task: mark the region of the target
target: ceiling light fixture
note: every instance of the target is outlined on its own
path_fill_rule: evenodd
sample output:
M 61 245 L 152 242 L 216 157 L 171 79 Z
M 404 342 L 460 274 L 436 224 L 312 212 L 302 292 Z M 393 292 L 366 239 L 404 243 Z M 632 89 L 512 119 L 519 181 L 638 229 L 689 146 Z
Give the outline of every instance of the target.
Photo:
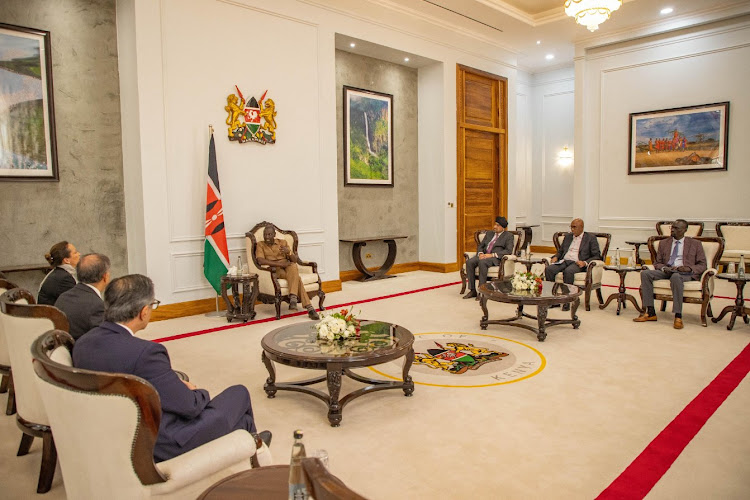
M 352 47 L 352 48 L 356 46 L 356 44 L 352 42 L 351 44 L 350 42 L 350 47 Z
M 541 44 L 541 40 L 537 40 L 536 43 L 538 45 L 540 45 Z
M 574 17 L 577 23 L 586 26 L 592 32 L 598 29 L 599 25 L 609 19 L 612 12 L 620 8 L 622 4 L 622 0 L 566 0 L 564 4 L 565 12 L 569 17 Z
M 406 56 L 404 59 L 405 62 L 408 62 L 409 60 L 408 56 L 407 58 Z
M 660 13 L 663 15 L 666 15 L 671 13 L 675 10 L 671 7 L 666 7 L 662 9 L 661 9 Z
M 548 54 L 544 57 L 548 60 L 551 60 L 555 58 L 554 54 Z

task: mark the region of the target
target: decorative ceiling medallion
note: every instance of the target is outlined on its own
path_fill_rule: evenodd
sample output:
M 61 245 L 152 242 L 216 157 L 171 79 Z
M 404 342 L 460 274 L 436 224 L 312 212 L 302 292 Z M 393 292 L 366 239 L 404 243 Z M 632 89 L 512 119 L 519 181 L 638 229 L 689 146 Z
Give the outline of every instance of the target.
M 240 89 L 236 85 L 237 94 L 229 94 L 226 99 L 227 104 L 224 108 L 228 115 L 226 121 L 228 128 L 228 137 L 230 141 L 238 141 L 239 143 L 254 142 L 261 144 L 274 144 L 276 140 L 276 131 L 277 125 L 275 120 L 276 114 L 274 101 L 270 98 L 266 99 L 267 89 L 263 94 L 258 102 L 253 96 L 247 103 Z
M 568 16 L 574 17 L 577 23 L 586 26 L 592 32 L 596 31 L 600 24 L 604 22 L 610 18 L 611 13 L 620 8 L 622 4 L 622 0 L 566 0 L 564 4 L 565 12 Z

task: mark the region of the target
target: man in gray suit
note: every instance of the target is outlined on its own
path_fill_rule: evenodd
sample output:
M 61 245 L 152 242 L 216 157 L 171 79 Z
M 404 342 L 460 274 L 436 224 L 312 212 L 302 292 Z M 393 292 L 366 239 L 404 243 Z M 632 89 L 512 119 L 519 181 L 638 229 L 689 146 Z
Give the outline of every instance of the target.
M 550 260 L 551 264 L 545 269 L 545 280 L 554 282 L 556 276 L 559 272 L 563 272 L 563 283 L 573 284 L 575 274 L 586 270 L 589 261 L 602 259 L 598 241 L 595 235 L 583 232 L 584 226 L 582 219 L 576 218 L 570 223 L 571 232 L 564 237 L 563 242 L 558 251 Z
M 93 253 L 82 256 L 77 265 L 78 282 L 74 287 L 60 295 L 54 305 L 65 313 L 69 322 L 71 336 L 76 340 L 93 328 L 100 325 L 104 318 L 104 305 L 102 294 L 105 288 L 110 281 L 110 259 L 102 254 Z
M 478 297 L 475 286 L 476 276 L 476 270 L 479 266 L 479 285 L 486 283 L 488 275 L 488 268 L 501 265 L 502 257 L 512 253 L 514 240 L 513 234 L 506 231 L 508 223 L 506 217 L 497 216 L 493 227 L 493 231 L 488 231 L 478 248 L 477 255 L 467 260 L 466 265 L 467 277 L 469 285 L 469 292 L 462 298 L 466 299 Z

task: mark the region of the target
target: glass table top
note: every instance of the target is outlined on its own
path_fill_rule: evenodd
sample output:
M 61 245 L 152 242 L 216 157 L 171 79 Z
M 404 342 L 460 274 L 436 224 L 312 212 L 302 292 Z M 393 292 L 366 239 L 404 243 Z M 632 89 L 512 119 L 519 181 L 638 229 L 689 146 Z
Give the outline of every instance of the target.
M 567 296 L 574 296 L 578 295 L 582 292 L 577 286 L 566 284 L 543 281 L 541 290 L 514 290 L 510 280 L 504 280 L 489 282 L 479 287 L 480 292 L 493 294 L 498 293 L 512 297 L 527 298 L 534 299 L 557 298 Z

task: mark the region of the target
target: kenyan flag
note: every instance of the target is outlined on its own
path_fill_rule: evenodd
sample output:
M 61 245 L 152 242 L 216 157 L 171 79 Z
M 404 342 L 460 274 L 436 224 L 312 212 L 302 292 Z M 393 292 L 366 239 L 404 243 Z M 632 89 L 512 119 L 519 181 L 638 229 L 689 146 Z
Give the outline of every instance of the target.
M 224 222 L 223 211 L 216 158 L 214 137 L 212 133 L 210 140 L 208 166 L 206 209 L 205 227 L 204 262 L 204 275 L 218 295 L 220 291 L 220 278 L 226 274 L 229 267 L 229 257 Z

